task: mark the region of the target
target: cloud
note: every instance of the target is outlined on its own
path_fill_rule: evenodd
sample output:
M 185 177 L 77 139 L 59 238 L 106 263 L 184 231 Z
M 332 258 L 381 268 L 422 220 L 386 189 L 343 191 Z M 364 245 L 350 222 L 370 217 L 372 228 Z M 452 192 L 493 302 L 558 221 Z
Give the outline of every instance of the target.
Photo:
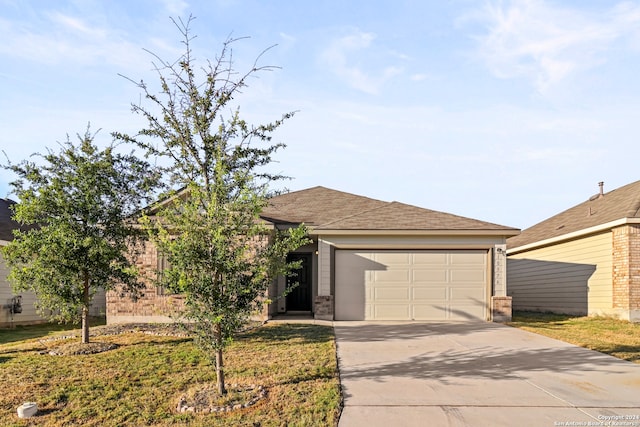
M 637 36 L 640 22 L 640 6 L 633 3 L 622 3 L 603 13 L 598 13 L 556 6 L 541 0 L 514 0 L 502 2 L 488 2 L 471 20 L 477 20 L 486 25 L 486 33 L 476 37 L 478 45 L 478 56 L 497 78 L 525 78 L 530 80 L 535 88 L 541 93 L 546 93 L 554 86 L 576 74 L 595 67 L 606 62 L 608 51 L 613 44 L 628 36 Z
M 48 15 L 47 24 L 39 28 L 32 28 L 5 20 L 0 20 L 0 38 L 3 42 L 0 46 L 0 54 L 4 56 L 15 57 L 33 62 L 54 65 L 66 63 L 74 63 L 86 65 L 107 63 L 122 66 L 131 65 L 131 52 L 140 50 L 108 29 L 92 26 L 80 19 L 59 13 Z
M 167 11 L 171 16 L 178 17 L 183 16 L 184 12 L 189 8 L 189 4 L 183 0 L 163 0 L 164 6 Z
M 414 74 L 410 77 L 412 81 L 416 81 L 417 82 L 426 80 L 430 77 L 429 76 L 428 74 L 420 73 L 416 73 L 418 74 Z
M 402 73 L 403 69 L 396 66 L 387 66 L 369 65 L 365 68 L 361 65 L 353 63 L 353 58 L 361 57 L 365 63 L 371 64 L 377 53 L 372 51 L 372 43 L 377 37 L 372 33 L 356 31 L 351 34 L 335 40 L 324 51 L 321 56 L 322 60 L 330 71 L 346 82 L 350 86 L 362 92 L 374 95 L 379 93 L 380 89 L 388 80 Z
M 55 12 L 50 14 L 51 21 L 72 32 L 80 35 L 103 39 L 106 35 L 106 31 L 99 28 L 92 28 L 80 19 L 69 16 L 58 12 Z

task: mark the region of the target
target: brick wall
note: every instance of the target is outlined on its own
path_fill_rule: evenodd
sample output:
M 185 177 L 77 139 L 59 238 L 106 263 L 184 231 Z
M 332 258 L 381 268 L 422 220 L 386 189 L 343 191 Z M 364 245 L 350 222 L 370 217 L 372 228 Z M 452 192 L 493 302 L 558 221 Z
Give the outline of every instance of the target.
M 120 290 L 114 290 L 107 293 L 106 298 L 106 305 L 107 323 L 156 322 L 171 322 L 177 317 L 184 306 L 184 296 L 173 294 L 166 294 L 162 289 L 155 286 L 153 281 L 157 273 L 158 267 L 158 250 L 152 243 L 147 242 L 141 249 L 136 264 L 141 276 L 146 283 L 146 287 L 141 291 L 138 299 L 134 301 L 130 296 Z M 259 309 L 251 318 L 263 321 L 270 317 L 268 304 L 261 304 Z M 266 294 L 260 301 L 264 301 L 270 296 L 268 290 Z M 265 244 L 265 239 L 260 239 L 261 244 Z
M 183 306 L 183 298 L 179 295 L 164 295 L 161 289 L 157 288 L 152 281 L 155 277 L 158 266 L 158 251 L 152 243 L 145 243 L 136 261 L 136 265 L 147 285 L 141 292 L 139 298 L 135 301 L 120 290 L 109 291 L 106 296 L 107 316 L 107 323 L 133 322 L 137 321 L 142 322 L 150 321 L 154 322 L 171 321 L 171 316 L 177 315 Z
M 612 301 L 614 309 L 631 310 L 636 310 L 640 309 L 640 225 L 625 225 L 612 230 L 613 251 L 612 256 L 613 265 L 612 272 Z
M 491 320 L 494 322 L 512 322 L 512 297 L 508 296 L 491 296 Z
M 334 320 L 334 295 L 319 295 L 315 297 L 314 304 L 314 315 L 315 319 L 324 320 Z

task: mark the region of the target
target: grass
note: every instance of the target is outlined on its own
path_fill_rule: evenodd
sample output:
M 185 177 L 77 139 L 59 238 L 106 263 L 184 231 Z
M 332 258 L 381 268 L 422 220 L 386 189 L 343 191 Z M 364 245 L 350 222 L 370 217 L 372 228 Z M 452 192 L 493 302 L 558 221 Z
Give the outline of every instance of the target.
M 527 312 L 515 312 L 510 325 L 522 329 L 611 355 L 618 358 L 640 364 L 640 324 L 630 322 L 607 317 L 577 317 L 569 315 Z
M 79 324 L 64 323 L 42 323 L 42 324 L 22 326 L 24 325 L 17 325 L 12 328 L 0 328 L 0 345 L 34 338 L 42 338 L 56 333 L 62 331 L 69 331 L 80 328 Z M 97 326 L 105 324 L 105 317 L 94 317 L 90 319 L 90 326 Z
M 227 384 L 262 385 L 268 389 L 267 397 L 249 408 L 222 414 L 179 414 L 174 411 L 180 397 L 195 386 L 215 382 L 215 370 L 190 338 L 153 336 L 136 333 L 94 337 L 93 341 L 111 342 L 120 345 L 117 349 L 93 355 L 65 356 L 48 356 L 42 352 L 69 340 L 43 342 L 35 339 L 0 344 L 0 382 L 4 385 L 0 400 L 0 417 L 3 426 L 110 426 L 133 425 L 173 426 L 178 425 L 201 426 L 245 425 L 250 426 L 330 426 L 336 423 L 341 399 L 337 371 L 333 332 L 331 328 L 317 325 L 278 324 L 262 326 L 237 338 L 225 352 Z M 17 419 L 16 408 L 25 401 L 37 401 L 40 410 L 39 415 L 29 420 Z M 41 337 L 51 332 L 43 328 Z

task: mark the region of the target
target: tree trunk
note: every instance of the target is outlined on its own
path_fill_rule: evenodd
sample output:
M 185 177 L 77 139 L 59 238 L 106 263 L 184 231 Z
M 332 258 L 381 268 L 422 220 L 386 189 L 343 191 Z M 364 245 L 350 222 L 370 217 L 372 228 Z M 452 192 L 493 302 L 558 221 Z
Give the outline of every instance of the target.
M 88 308 L 83 306 L 82 311 L 82 343 L 84 344 L 89 343 L 89 329 Z
M 82 309 L 82 324 L 81 326 L 82 330 L 81 335 L 83 344 L 89 343 L 89 318 L 88 320 L 89 309 L 88 309 L 90 301 L 89 300 L 89 276 L 87 271 L 84 271 L 83 276 L 84 281 L 83 298 L 84 303 Z
M 222 333 L 220 325 L 216 324 L 214 327 L 214 333 L 216 344 L 216 366 L 217 384 L 218 392 L 221 396 L 226 394 L 225 380 L 224 375 L 223 362 Z

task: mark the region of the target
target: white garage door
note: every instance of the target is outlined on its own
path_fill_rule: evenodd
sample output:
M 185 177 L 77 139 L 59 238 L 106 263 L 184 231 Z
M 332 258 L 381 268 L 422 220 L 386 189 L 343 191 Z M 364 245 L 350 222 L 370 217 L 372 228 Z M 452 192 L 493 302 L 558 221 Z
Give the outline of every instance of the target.
M 335 320 L 467 320 L 487 318 L 487 251 L 469 250 L 445 251 L 392 251 L 335 250 Z

